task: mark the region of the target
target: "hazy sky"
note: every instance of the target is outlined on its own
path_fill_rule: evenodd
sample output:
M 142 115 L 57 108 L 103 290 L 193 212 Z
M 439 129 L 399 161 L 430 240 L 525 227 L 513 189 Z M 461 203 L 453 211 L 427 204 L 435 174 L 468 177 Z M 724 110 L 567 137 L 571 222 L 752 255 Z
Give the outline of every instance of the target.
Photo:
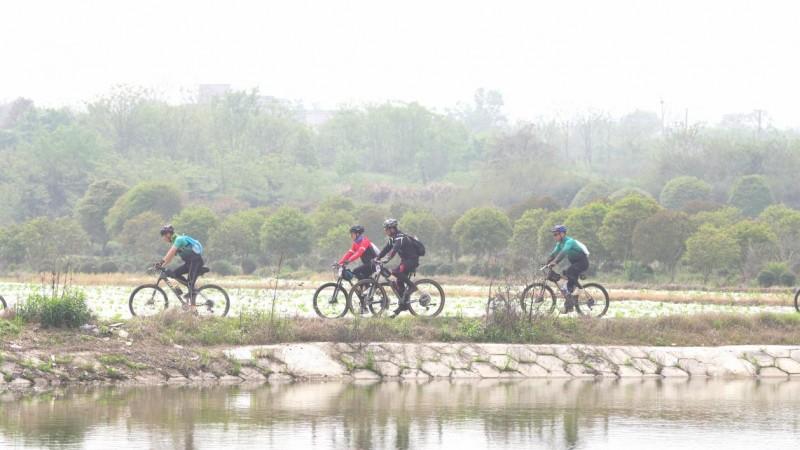
M 153 88 L 172 99 L 202 83 L 229 83 L 238 88 L 258 87 L 262 93 L 332 108 L 341 103 L 391 100 L 416 101 L 441 109 L 469 100 L 478 86 L 503 92 L 508 113 L 516 119 L 603 109 L 617 115 L 639 108 L 658 111 L 661 97 L 675 119 L 688 107 L 691 120 L 715 121 L 724 113 L 766 109 L 777 124 L 800 126 L 800 62 L 800 2 L 794 1 L 501 1 L 215 1 L 129 1 L 1 0 L 0 7 L 0 101 L 25 96 L 44 106 L 79 105 L 108 91 L 114 84 L 134 84 Z

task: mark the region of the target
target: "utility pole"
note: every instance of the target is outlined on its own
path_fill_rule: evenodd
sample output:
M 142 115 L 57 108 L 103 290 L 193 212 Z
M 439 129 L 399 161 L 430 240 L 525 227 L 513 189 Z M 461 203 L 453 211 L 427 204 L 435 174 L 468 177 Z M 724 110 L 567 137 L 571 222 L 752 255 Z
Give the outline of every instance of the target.
M 756 110 L 757 118 L 757 139 L 761 139 L 762 123 L 762 116 L 763 110 L 759 109 Z
M 664 137 L 665 131 L 665 109 L 663 97 L 661 99 L 660 97 L 661 115 L 661 130 L 662 138 Z
M 685 121 L 684 125 L 685 127 L 685 131 L 688 131 L 688 108 L 686 108 L 685 111 Z

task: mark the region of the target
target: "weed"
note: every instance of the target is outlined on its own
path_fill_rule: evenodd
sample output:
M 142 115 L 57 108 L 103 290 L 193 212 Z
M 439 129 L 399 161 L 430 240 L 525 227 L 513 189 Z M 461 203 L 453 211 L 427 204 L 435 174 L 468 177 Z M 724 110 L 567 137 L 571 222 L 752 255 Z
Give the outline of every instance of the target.
M 87 304 L 85 293 L 78 290 L 64 290 L 59 295 L 55 294 L 51 296 L 38 294 L 33 294 L 16 306 L 16 315 L 26 322 L 37 322 L 46 327 L 61 327 L 76 328 L 91 320 L 92 316 Z

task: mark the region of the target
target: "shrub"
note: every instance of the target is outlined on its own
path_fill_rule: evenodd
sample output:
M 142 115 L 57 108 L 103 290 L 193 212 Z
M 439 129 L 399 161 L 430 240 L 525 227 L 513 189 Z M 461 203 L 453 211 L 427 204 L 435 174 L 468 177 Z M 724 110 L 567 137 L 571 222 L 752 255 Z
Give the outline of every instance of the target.
M 463 274 L 467 272 L 467 265 L 461 262 L 457 262 L 453 264 L 453 273 L 456 274 Z
M 225 276 L 229 276 L 238 274 L 238 270 L 234 265 L 227 261 L 223 260 L 213 262 L 210 266 L 211 271 L 218 275 Z
M 97 267 L 94 261 L 85 261 L 78 266 L 77 271 L 80 273 L 97 273 Z
M 442 264 L 438 267 L 437 272 L 440 275 L 452 275 L 454 272 L 454 266 L 450 264 L 446 263 Z
M 629 281 L 643 281 L 649 278 L 653 275 L 653 271 L 651 267 L 634 261 L 626 261 L 623 266 L 623 271 L 625 278 Z
M 46 296 L 48 295 L 33 294 L 16 306 L 16 315 L 26 322 L 38 322 L 44 327 L 61 327 L 76 328 L 88 322 L 93 318 L 86 302 L 85 293 L 79 290 L 68 290 L 60 295 Z
M 246 275 L 250 275 L 254 273 L 257 268 L 257 265 L 255 261 L 251 258 L 247 258 L 242 261 L 241 266 L 242 273 Z
M 757 280 L 760 286 L 765 287 L 770 287 L 779 284 L 785 286 L 794 286 L 797 277 L 790 271 L 786 264 L 773 262 L 774 263 L 769 263 L 757 274 Z
M 707 183 L 695 177 L 687 176 L 679 176 L 669 181 L 663 188 L 659 198 L 662 205 L 668 209 L 679 210 L 685 208 L 688 203 L 699 201 L 708 201 L 712 190 L 711 186 Z
M 420 274 L 428 276 L 436 275 L 438 271 L 439 265 L 437 264 L 424 264 L 419 266 L 419 270 Z
M 97 268 L 97 273 L 115 273 L 119 272 L 119 267 L 115 262 L 111 261 L 103 261 Z

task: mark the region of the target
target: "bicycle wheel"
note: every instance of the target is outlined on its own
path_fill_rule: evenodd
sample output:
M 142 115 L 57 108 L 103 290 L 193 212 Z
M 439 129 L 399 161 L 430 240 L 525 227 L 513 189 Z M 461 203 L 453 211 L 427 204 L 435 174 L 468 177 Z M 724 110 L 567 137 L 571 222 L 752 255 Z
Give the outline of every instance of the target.
M 415 282 L 417 290 L 410 294 L 409 303 L 409 309 L 412 315 L 416 316 L 435 317 L 441 313 L 445 304 L 445 295 L 441 286 L 433 280 L 427 279 L 423 279 Z
M 195 299 L 196 309 L 198 315 L 205 316 L 214 316 L 225 317 L 229 311 L 230 303 L 227 292 L 222 288 L 216 285 L 204 285 L 198 289 Z
M 799 288 L 796 294 L 795 293 L 794 301 L 794 305 L 797 312 L 800 312 L 800 304 L 798 303 L 800 300 L 800 290 Z
M 521 304 L 523 311 L 533 317 L 552 314 L 556 309 L 556 296 L 551 287 L 541 283 L 533 283 L 525 288 L 521 296 Z
M 1 312 L 7 308 L 7 306 L 6 302 L 2 296 L 0 296 L 0 312 Z
M 608 293 L 604 287 L 595 283 L 590 283 L 575 291 L 577 299 L 575 306 L 579 314 L 590 317 L 602 317 L 607 312 L 610 302 Z
M 155 284 L 149 284 L 136 287 L 131 294 L 129 300 L 129 307 L 130 311 L 133 316 L 151 316 L 159 313 L 168 307 L 168 299 L 164 290 Z
M 361 305 L 366 305 L 369 312 L 375 316 L 380 316 L 387 308 L 389 304 L 389 299 L 383 286 L 372 279 L 364 279 L 355 284 L 350 292 L 348 303 L 350 312 L 356 316 L 360 315 Z
M 349 294 L 346 289 L 340 286 L 336 283 L 325 283 L 317 289 L 313 297 L 313 306 L 315 311 L 320 317 L 330 319 L 343 317 L 348 312 L 349 298 Z

